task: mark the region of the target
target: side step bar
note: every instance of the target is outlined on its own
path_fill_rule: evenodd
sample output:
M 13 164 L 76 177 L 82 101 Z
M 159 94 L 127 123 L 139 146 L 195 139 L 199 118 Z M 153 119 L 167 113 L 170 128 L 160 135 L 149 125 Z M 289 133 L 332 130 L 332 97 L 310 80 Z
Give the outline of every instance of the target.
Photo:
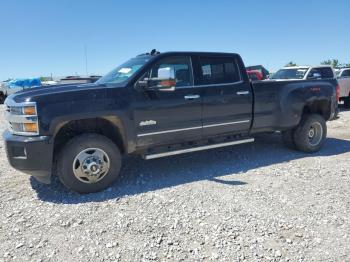
M 246 139 L 234 141 L 222 143 L 197 147 L 179 150 L 161 153 L 147 155 L 146 154 L 144 158 L 147 160 L 165 157 L 175 155 L 193 152 L 200 151 L 217 148 L 224 147 L 241 144 L 254 142 L 254 138 L 250 138 Z

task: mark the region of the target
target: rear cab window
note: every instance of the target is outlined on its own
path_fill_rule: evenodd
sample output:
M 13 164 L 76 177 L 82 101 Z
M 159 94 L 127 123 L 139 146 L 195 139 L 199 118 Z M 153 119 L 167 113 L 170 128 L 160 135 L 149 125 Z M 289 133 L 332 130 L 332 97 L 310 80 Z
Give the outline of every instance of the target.
M 199 59 L 200 63 L 201 73 L 200 85 L 215 85 L 235 83 L 242 81 L 242 79 L 237 61 L 234 57 L 223 57 L 201 56 Z
M 315 73 L 320 75 L 321 77 L 319 78 L 324 79 L 329 79 L 334 78 L 334 73 L 332 69 L 333 68 L 327 67 L 323 67 L 319 68 L 315 68 L 311 69 L 311 70 L 308 75 L 308 78 L 312 78 Z

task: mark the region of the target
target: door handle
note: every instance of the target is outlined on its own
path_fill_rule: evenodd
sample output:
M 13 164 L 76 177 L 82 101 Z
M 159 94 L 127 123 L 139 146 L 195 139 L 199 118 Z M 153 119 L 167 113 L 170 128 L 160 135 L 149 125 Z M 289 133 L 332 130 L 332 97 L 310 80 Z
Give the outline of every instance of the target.
M 200 95 L 187 95 L 183 97 L 187 100 L 191 100 L 200 98 Z
M 240 95 L 249 95 L 250 92 L 248 91 L 239 91 L 235 94 Z

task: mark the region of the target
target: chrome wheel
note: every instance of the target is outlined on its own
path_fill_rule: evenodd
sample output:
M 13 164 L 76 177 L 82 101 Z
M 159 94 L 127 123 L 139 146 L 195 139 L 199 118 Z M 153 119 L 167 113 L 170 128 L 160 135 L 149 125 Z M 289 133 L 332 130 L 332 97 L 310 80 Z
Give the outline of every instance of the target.
M 104 178 L 108 172 L 110 168 L 110 161 L 108 156 L 103 150 L 96 148 L 89 148 L 80 152 L 75 158 L 73 162 L 73 171 L 76 178 L 82 182 L 91 184 L 92 183 L 96 183 Z
M 309 130 L 308 137 L 310 145 L 315 146 L 316 146 L 322 141 L 323 133 L 323 129 L 321 124 L 317 122 L 316 122 L 311 125 Z

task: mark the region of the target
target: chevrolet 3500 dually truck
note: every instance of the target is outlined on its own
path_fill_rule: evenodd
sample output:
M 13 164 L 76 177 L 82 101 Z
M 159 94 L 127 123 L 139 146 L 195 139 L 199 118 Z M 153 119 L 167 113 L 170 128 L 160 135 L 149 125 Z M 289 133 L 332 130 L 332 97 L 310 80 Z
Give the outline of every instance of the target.
M 151 159 L 202 150 L 253 142 L 255 134 L 281 131 L 283 140 L 289 147 L 306 152 L 317 152 L 324 143 L 327 131 L 326 122 L 334 117 L 337 107 L 337 79 L 313 79 L 294 81 L 261 81 L 251 82 L 248 78 L 244 64 L 239 55 L 230 53 L 176 52 L 161 53 L 154 51 L 135 57 L 115 69 L 93 84 L 54 86 L 29 89 L 10 96 L 5 101 L 8 130 L 3 133 L 9 162 L 14 168 L 30 174 L 45 183 L 50 183 L 51 174 L 57 174 L 64 185 L 74 191 L 82 193 L 96 192 L 107 188 L 119 176 L 123 155 L 138 154 L 147 159 Z

